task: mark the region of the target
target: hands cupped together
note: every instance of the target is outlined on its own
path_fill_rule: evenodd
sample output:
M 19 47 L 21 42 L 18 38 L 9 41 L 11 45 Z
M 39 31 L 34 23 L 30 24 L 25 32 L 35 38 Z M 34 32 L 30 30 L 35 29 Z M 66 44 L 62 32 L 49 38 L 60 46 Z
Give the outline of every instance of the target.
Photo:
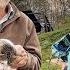
M 14 59 L 10 65 L 12 68 L 16 68 L 21 67 L 25 65 L 26 65 L 26 64 L 28 60 L 28 56 L 26 50 L 20 45 L 15 45 L 14 48 L 16 51 L 16 56 L 13 56 Z

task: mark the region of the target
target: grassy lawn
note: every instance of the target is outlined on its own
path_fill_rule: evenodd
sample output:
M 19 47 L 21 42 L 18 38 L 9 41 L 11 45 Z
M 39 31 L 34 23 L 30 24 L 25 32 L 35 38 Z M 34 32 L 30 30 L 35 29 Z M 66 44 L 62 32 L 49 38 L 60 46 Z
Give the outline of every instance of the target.
M 42 33 L 38 34 L 38 35 L 40 42 L 42 50 L 42 63 L 41 70 L 61 70 L 61 66 L 51 64 L 48 62 L 46 61 L 49 60 L 51 57 L 51 45 L 56 41 L 62 37 L 64 35 L 70 32 L 70 17 L 66 17 L 64 21 L 63 22 L 62 24 L 61 22 L 56 25 L 56 27 L 55 27 L 53 32 Z

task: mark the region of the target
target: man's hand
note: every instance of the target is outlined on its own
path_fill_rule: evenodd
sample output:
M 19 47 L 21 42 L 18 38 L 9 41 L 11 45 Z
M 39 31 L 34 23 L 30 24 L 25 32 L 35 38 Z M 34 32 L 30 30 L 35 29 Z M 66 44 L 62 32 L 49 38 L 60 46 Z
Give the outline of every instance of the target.
M 27 62 L 28 61 L 28 57 L 26 52 L 24 48 L 20 45 L 15 45 L 14 47 L 16 51 L 16 56 L 13 57 L 14 59 L 10 65 L 12 68 L 16 68 L 24 66 Z

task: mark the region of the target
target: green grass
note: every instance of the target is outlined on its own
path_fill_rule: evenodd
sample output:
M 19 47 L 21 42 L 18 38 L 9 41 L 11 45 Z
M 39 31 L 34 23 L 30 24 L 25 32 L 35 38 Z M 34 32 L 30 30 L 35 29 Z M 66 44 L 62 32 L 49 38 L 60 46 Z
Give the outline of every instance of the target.
M 55 27 L 53 32 L 42 33 L 38 34 L 39 40 L 40 40 L 41 48 L 42 48 L 42 66 L 41 66 L 41 70 L 61 70 L 60 68 L 62 67 L 58 66 L 58 65 L 54 65 L 49 63 L 49 62 L 46 61 L 46 60 L 49 60 L 51 56 L 51 46 L 55 41 L 59 40 L 64 35 L 70 32 L 70 17 L 66 17 L 65 20 L 63 20 L 63 23 L 60 22 L 56 25 L 56 27 Z M 48 67 L 50 67 L 48 68 Z M 49 69 L 50 68 L 50 69 Z

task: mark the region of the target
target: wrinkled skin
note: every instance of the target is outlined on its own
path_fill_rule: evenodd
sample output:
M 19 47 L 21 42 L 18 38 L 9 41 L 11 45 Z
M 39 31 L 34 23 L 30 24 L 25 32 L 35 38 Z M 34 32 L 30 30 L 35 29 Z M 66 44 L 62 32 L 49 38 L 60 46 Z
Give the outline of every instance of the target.
M 10 0 L 0 0 L 0 8 L 3 8 L 7 6 Z

